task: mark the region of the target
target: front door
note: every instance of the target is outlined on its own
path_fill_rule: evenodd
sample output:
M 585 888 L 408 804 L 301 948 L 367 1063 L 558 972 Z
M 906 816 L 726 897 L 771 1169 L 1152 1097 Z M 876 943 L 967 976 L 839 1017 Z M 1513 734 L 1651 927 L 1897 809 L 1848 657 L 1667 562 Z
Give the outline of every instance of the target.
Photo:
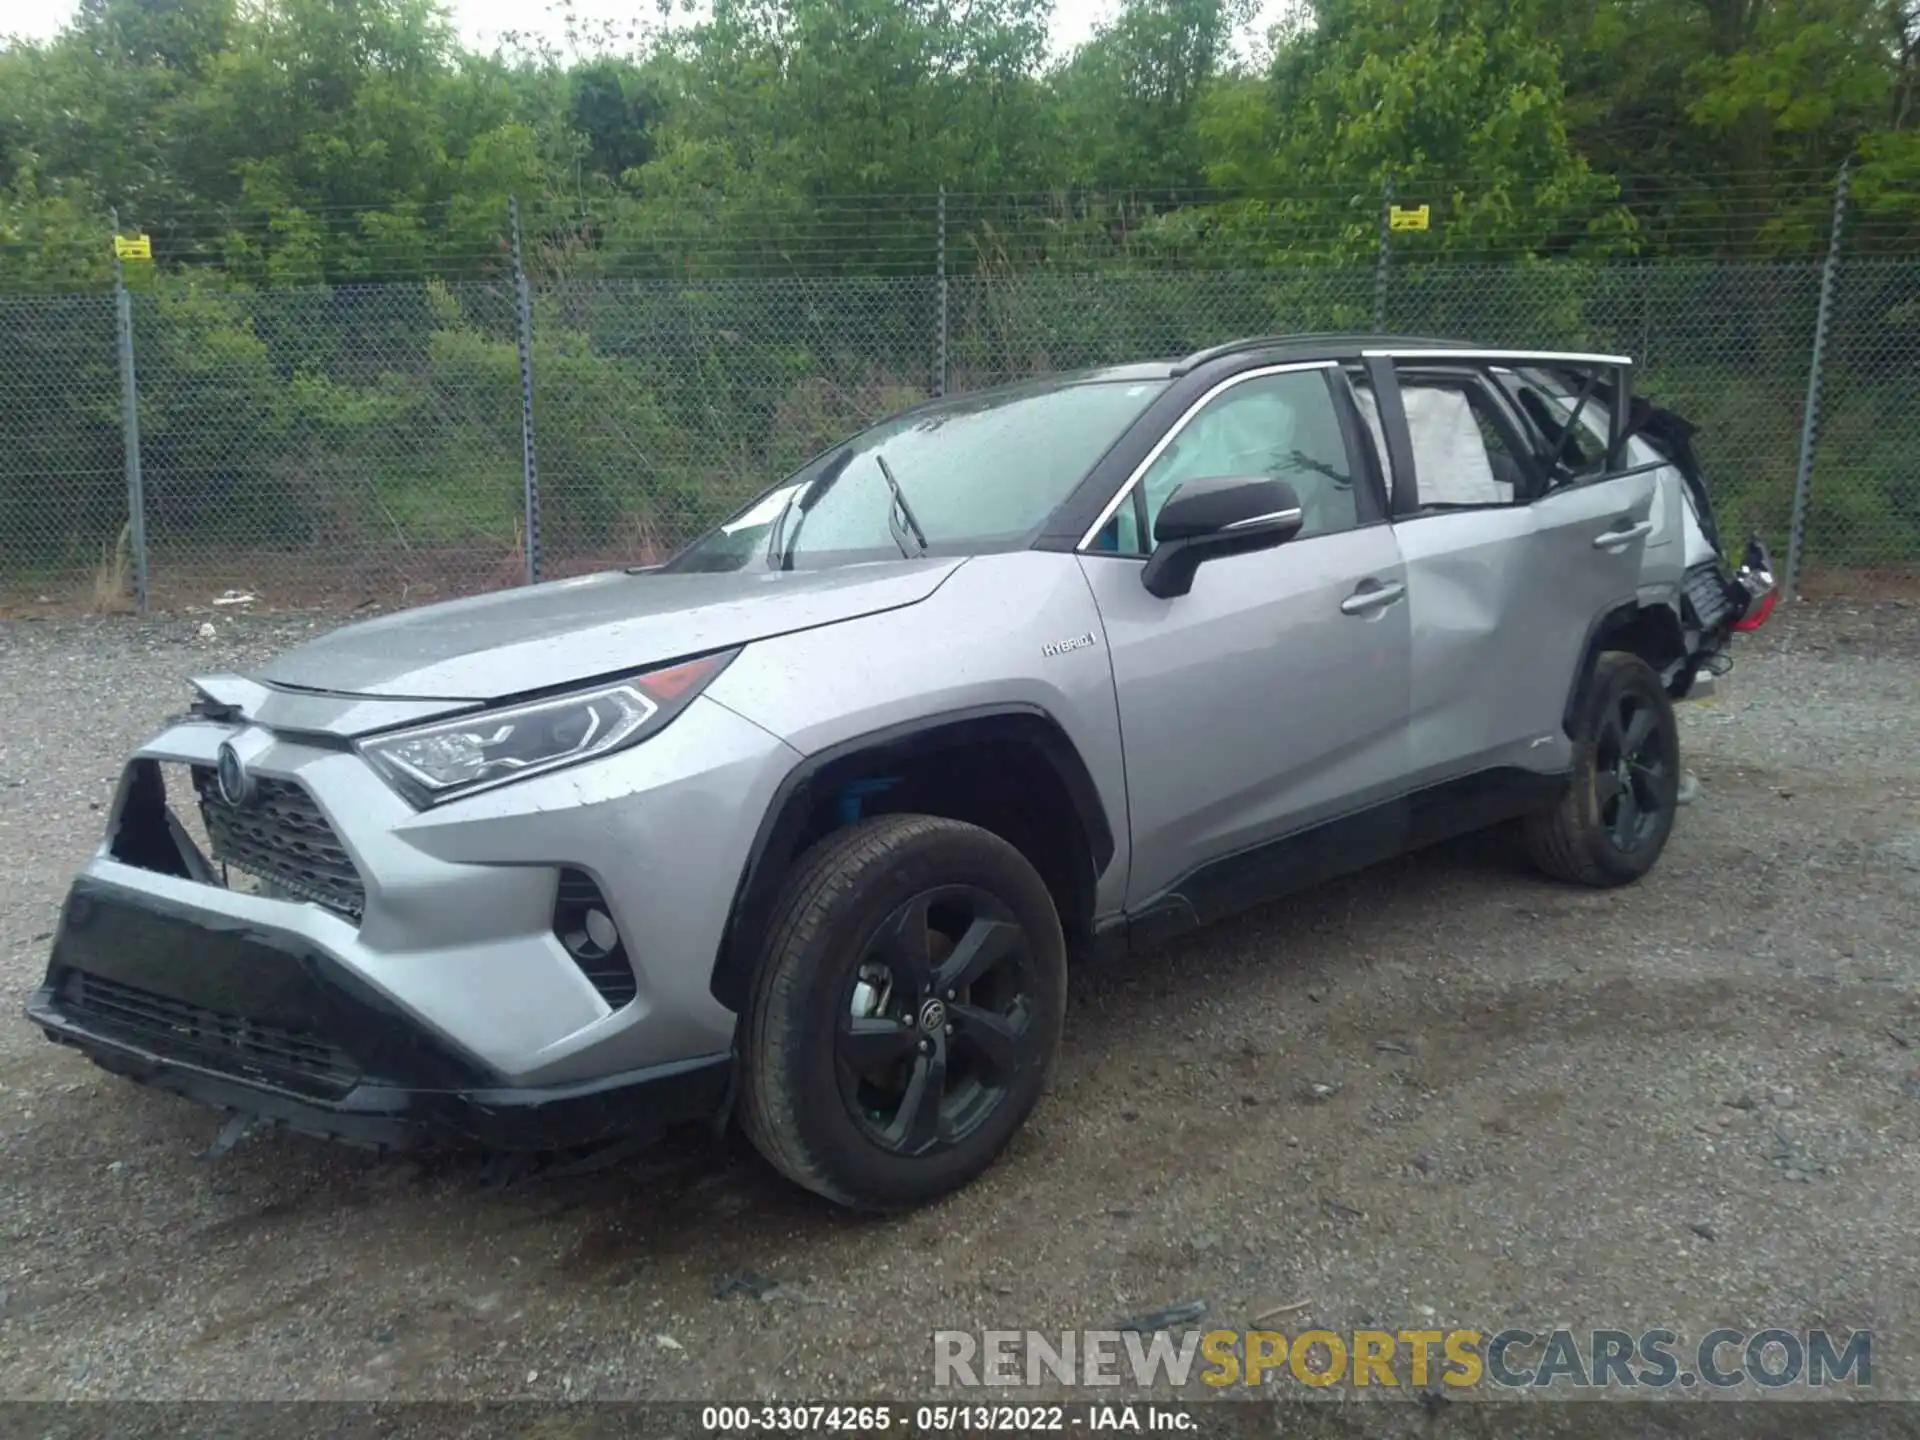
M 1175 427 L 1081 561 L 1101 612 L 1112 660 L 1124 746 L 1132 852 L 1127 908 L 1137 910 L 1178 892 L 1202 922 L 1288 887 L 1282 839 L 1391 795 L 1404 777 L 1410 636 L 1405 573 L 1371 468 L 1363 462 L 1357 426 L 1342 425 L 1334 388 L 1347 382 L 1324 366 L 1259 370 L 1223 382 Z M 1270 550 L 1221 558 L 1200 565 L 1190 593 L 1163 601 L 1147 593 L 1139 577 L 1158 509 L 1177 486 L 1193 478 L 1254 475 L 1284 479 L 1300 494 L 1305 520 L 1298 536 Z M 1392 853 L 1399 837 L 1382 833 L 1370 843 L 1376 854 Z M 1341 867 L 1373 857 L 1346 852 Z

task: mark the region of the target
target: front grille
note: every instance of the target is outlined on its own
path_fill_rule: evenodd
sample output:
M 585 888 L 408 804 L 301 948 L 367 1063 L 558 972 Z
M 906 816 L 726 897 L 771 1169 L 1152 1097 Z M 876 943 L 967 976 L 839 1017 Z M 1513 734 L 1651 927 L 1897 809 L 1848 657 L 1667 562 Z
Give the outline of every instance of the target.
M 365 889 L 356 867 L 316 802 L 299 783 L 259 777 L 255 793 L 242 808 L 229 805 L 220 795 L 216 773 L 211 767 L 194 766 L 193 777 L 214 860 L 263 880 L 298 898 L 311 901 L 357 923 L 365 910 Z
M 321 1037 L 220 1012 L 81 971 L 69 971 L 60 984 L 59 997 L 62 1010 L 92 1027 L 159 1055 L 242 1077 L 273 1080 L 292 1090 L 330 1096 L 343 1095 L 361 1080 L 359 1068 L 342 1050 Z

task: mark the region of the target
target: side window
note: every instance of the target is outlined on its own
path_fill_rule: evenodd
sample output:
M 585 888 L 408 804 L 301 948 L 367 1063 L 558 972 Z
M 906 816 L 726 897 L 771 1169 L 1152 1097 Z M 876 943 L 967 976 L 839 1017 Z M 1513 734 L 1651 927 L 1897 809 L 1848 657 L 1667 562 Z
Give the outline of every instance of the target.
M 1098 536 L 1097 549 L 1141 556 L 1151 550 L 1153 525 L 1167 499 L 1181 485 L 1194 479 L 1257 475 L 1286 481 L 1298 494 L 1304 518 L 1301 537 L 1352 529 L 1358 522 L 1354 472 L 1324 374 L 1316 370 L 1262 376 L 1231 386 L 1196 412 L 1149 468 L 1134 493 Z
M 1582 401 L 1583 382 L 1591 376 L 1571 371 L 1566 373 L 1541 371 L 1523 374 L 1507 387 L 1526 420 L 1540 468 L 1548 474 L 1550 488 L 1577 483 L 1606 474 L 1610 413 L 1607 405 L 1589 393 Z
M 1414 457 L 1418 506 L 1421 511 L 1525 503 L 1529 497 L 1528 472 L 1495 414 L 1491 398 L 1470 382 L 1402 381 L 1401 392 Z

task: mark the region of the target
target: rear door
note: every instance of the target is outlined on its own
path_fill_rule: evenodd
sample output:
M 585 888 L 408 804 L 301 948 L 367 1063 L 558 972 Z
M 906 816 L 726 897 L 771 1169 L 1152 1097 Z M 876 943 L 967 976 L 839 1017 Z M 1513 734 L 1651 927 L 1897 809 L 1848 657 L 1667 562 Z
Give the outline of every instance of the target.
M 1364 377 L 1392 460 L 1394 528 L 1405 563 L 1414 636 L 1411 670 L 1409 740 L 1415 784 L 1515 769 L 1540 772 L 1564 768 L 1571 756 L 1562 717 L 1592 626 L 1610 610 L 1636 598 L 1656 490 L 1653 473 L 1623 473 L 1578 418 L 1544 439 L 1492 377 L 1491 367 L 1521 358 L 1428 352 L 1370 354 Z M 1567 375 L 1574 394 L 1627 363 L 1614 357 L 1554 357 L 1555 373 Z
M 1648 438 L 1638 433 L 1628 435 L 1621 468 L 1652 470 L 1655 491 L 1649 516 L 1652 527 L 1645 540 L 1639 583 L 1642 604 L 1670 597 L 1681 584 L 1688 562 L 1688 506 L 1683 475 L 1664 451 Z M 1578 375 L 1552 369 L 1495 367 L 1494 378 L 1517 411 L 1529 420 L 1530 432 L 1544 451 L 1551 444 L 1532 416 L 1545 413 L 1549 423 L 1563 425 L 1572 420 Z M 1598 454 L 1610 443 L 1611 407 L 1589 403 L 1577 417 L 1587 454 Z

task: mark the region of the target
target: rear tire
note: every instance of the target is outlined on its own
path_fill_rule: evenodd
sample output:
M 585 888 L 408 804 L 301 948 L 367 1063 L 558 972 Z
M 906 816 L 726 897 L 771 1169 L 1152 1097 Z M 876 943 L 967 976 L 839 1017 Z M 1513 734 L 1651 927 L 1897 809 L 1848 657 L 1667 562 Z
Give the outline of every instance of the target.
M 1656 671 L 1637 655 L 1614 650 L 1598 657 L 1573 723 L 1574 763 L 1569 788 L 1554 805 L 1527 818 L 1522 831 L 1530 861 L 1553 878 L 1594 887 L 1619 886 L 1639 879 L 1657 863 L 1674 823 L 1681 774 L 1677 725 L 1671 702 Z
M 973 1180 L 995 1160 L 1038 1103 L 1056 1057 L 1064 1012 L 1066 947 L 1046 884 L 1017 849 L 985 829 L 937 817 L 889 814 L 831 833 L 800 859 L 775 906 L 742 1027 L 740 1113 L 745 1133 L 764 1157 L 792 1180 L 844 1206 L 886 1212 L 924 1204 Z

